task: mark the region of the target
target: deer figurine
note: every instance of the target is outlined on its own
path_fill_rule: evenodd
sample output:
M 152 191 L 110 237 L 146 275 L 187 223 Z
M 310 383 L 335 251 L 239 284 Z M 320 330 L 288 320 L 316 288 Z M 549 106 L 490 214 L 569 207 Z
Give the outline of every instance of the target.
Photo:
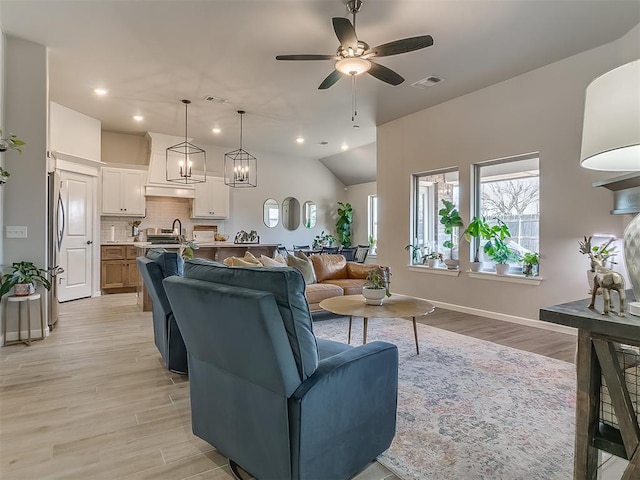
M 595 298 L 600 288 L 602 292 L 604 306 L 602 314 L 607 316 L 613 307 L 611 296 L 611 290 L 617 291 L 619 297 L 620 305 L 618 316 L 625 316 L 624 309 L 624 303 L 626 298 L 624 277 L 606 266 L 606 262 L 612 254 L 607 248 L 615 239 L 612 239 L 602 246 L 595 249 L 591 248 L 591 237 L 585 237 L 584 242 L 579 242 L 580 252 L 589 256 L 591 264 L 591 270 L 595 272 L 594 283 L 591 294 L 591 301 L 587 308 L 591 309 L 595 309 Z

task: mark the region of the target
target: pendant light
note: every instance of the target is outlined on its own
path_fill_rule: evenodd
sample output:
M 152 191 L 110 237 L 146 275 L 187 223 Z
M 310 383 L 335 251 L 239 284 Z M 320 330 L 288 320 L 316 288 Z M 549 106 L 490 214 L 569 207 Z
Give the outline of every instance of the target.
M 182 102 L 185 106 L 185 141 L 166 148 L 166 180 L 169 181 L 182 184 L 189 184 L 202 183 L 206 182 L 206 151 L 189 142 L 188 135 L 188 105 L 192 102 L 183 98 Z
M 246 112 L 242 110 L 236 111 L 240 116 L 240 148 L 231 152 L 225 154 L 224 158 L 225 184 L 231 187 L 239 188 L 244 187 L 257 187 L 257 158 L 245 151 L 242 147 L 243 121 L 243 116 Z

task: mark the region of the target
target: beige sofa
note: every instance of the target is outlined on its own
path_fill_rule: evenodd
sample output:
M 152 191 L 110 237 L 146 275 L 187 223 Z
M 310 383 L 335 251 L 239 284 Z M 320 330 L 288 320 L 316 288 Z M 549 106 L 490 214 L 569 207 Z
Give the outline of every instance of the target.
M 309 257 L 314 269 L 316 279 L 316 283 L 308 283 L 306 286 L 306 296 L 311 312 L 315 312 L 322 311 L 318 304 L 324 299 L 336 296 L 362 294 L 362 289 L 369 271 L 378 267 L 377 265 L 366 265 L 354 262 L 347 262 L 344 256 L 331 254 L 323 254 L 321 255 L 313 255 Z

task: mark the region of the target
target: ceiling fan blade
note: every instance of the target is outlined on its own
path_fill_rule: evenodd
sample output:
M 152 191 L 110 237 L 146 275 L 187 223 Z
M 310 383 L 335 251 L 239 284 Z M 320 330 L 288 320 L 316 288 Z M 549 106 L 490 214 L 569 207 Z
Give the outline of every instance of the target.
M 384 66 L 371 61 L 371 67 L 368 71 L 369 74 L 382 81 L 392 85 L 396 86 L 404 82 L 404 78 L 394 71 Z
M 332 20 L 335 33 L 342 47 L 346 50 L 350 48 L 353 52 L 357 52 L 358 41 L 354 27 L 349 19 L 341 17 L 333 17 Z
M 299 61 L 320 60 L 329 60 L 336 59 L 336 55 L 330 55 L 308 54 L 295 54 L 291 55 L 280 55 L 276 56 L 276 60 L 288 60 Z
M 339 71 L 335 70 L 329 74 L 323 81 L 318 88 L 319 89 L 327 89 L 333 85 L 340 79 L 342 75 Z
M 412 37 L 390 42 L 373 48 L 371 52 L 374 56 L 381 57 L 401 54 L 425 48 L 433 45 L 433 38 L 429 35 L 422 36 Z

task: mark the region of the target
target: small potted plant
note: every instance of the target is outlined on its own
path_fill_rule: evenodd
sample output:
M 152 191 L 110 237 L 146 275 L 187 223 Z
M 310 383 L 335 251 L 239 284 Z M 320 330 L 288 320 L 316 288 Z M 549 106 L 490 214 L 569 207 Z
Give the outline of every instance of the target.
M 453 244 L 454 229 L 459 228 L 464 226 L 463 222 L 459 215 L 458 211 L 453 203 L 444 199 L 442 201 L 444 207 L 439 210 L 440 222 L 444 227 L 445 234 L 450 235 L 450 239 L 443 243 L 443 247 L 450 249 L 450 258 L 444 261 L 448 269 L 452 269 L 454 270 L 458 268 L 458 260 L 453 258 L 453 252 L 454 242 Z
M 365 298 L 365 303 L 371 305 L 382 305 L 385 296 L 391 296 L 389 289 L 389 280 L 390 272 L 388 267 L 378 267 L 369 271 L 364 284 L 362 294 Z
M 528 252 L 523 255 L 522 260 L 522 273 L 526 276 L 535 276 L 538 274 L 539 256 L 539 252 Z
M 422 246 L 418 245 L 409 244 L 404 247 L 406 251 L 411 251 L 411 263 L 414 264 L 419 264 L 421 259 Z
M 15 296 L 25 296 L 33 294 L 35 290 L 36 283 L 41 283 L 48 291 L 51 286 L 48 276 L 50 276 L 49 271 L 35 266 L 32 262 L 20 261 L 22 262 L 14 262 L 11 267 L 13 271 L 1 277 L 0 288 L 0 298 L 9 292 L 13 287 Z
M 484 247 L 484 252 L 488 255 L 491 260 L 495 262 L 496 273 L 501 274 L 506 274 L 509 268 L 508 261 L 514 258 L 514 254 L 508 246 L 508 244 L 510 237 L 510 231 L 507 225 L 500 219 L 496 219 L 497 224 L 490 226 L 488 233 L 488 240 Z
M 488 240 L 490 233 L 490 227 L 484 216 L 480 217 L 474 216 L 473 218 L 463 233 L 465 240 L 470 243 L 474 239 L 474 253 L 472 261 L 470 263 L 470 267 L 471 271 L 476 272 L 482 270 L 483 263 L 480 260 L 480 254 L 481 240 Z
M 311 246 L 315 249 L 319 248 L 323 246 L 332 246 L 336 239 L 332 234 L 328 233 L 325 234 L 324 229 L 320 234 L 315 237 Z
M 425 255 L 425 262 L 429 267 L 433 268 L 437 268 L 439 265 L 441 261 L 443 261 L 443 254 L 435 251 L 433 251 Z

